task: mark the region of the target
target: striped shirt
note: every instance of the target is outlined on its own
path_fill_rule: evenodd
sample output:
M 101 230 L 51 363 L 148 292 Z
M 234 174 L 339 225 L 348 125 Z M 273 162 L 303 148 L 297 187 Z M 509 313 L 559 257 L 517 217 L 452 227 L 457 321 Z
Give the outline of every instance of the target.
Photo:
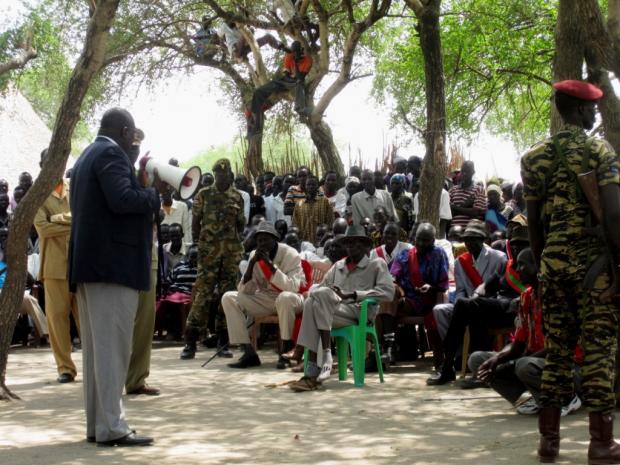
M 293 224 L 299 228 L 301 240 L 314 243 L 316 239 L 316 230 L 318 225 L 322 224 L 331 225 L 334 220 L 334 215 L 333 210 L 328 200 L 324 197 L 320 197 L 311 202 L 307 201 L 302 202 L 295 207 L 293 218 Z
M 171 275 L 171 285 L 169 289 L 169 293 L 180 292 L 188 295 L 192 293 L 192 288 L 197 276 L 197 266 L 191 266 L 190 261 L 182 261 L 175 266 Z
M 450 199 L 450 203 L 460 207 L 473 197 L 474 202 L 472 207 L 486 211 L 487 207 L 487 198 L 484 189 L 473 182 L 469 187 L 463 187 L 459 184 L 452 187 L 449 192 Z M 470 220 L 475 219 L 484 220 L 484 216 L 453 215 L 451 226 L 459 226 L 466 227 Z

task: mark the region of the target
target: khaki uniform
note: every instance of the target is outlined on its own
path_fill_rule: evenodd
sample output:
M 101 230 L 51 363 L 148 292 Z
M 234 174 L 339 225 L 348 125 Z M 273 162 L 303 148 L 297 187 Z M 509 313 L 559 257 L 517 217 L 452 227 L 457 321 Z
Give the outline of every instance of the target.
M 613 386 L 617 323 L 614 306 L 600 302 L 600 296 L 609 286 L 610 278 L 607 272 L 601 273 L 596 279 L 591 289 L 586 289 L 583 283 L 587 270 L 597 256 L 605 251 L 598 239 L 583 234 L 591 214 L 591 210 L 578 184 L 576 174 L 581 172 L 587 137 L 583 129 L 573 125 L 565 125 L 558 134 L 533 147 L 522 159 L 521 166 L 525 200 L 541 202 L 545 240 L 540 269 L 541 276 L 543 323 L 547 353 L 541 388 L 541 404 L 545 407 L 560 407 L 567 404 L 573 396 L 573 356 L 576 344 L 580 342 L 584 355 L 582 374 L 584 403 L 590 412 L 610 413 L 615 407 Z M 596 173 L 599 187 L 620 183 L 618 158 L 609 145 L 601 139 L 589 139 L 589 168 Z
M 144 386 L 146 378 L 149 376 L 150 370 L 151 353 L 155 322 L 155 317 L 158 264 L 158 249 L 157 244 L 153 240 L 152 253 L 152 262 L 150 278 L 150 289 L 147 291 L 139 291 L 138 305 L 135 318 L 133 335 L 132 340 L 132 351 L 125 386 L 127 392 L 131 392 Z
M 68 246 L 71 227 L 68 184 L 64 183 L 60 193 L 53 191 L 38 211 L 34 219 L 34 225 L 40 238 L 40 267 L 38 279 L 43 282 L 45 295 L 45 307 L 49 330 L 50 343 L 55 359 L 59 374 L 67 373 L 75 377 L 77 373 L 75 365 L 71 359 L 72 343 L 70 335 L 70 314 L 72 314 L 79 329 L 79 315 L 74 294 L 70 293 L 67 277 Z
M 298 293 L 301 284 L 305 282 L 305 278 L 301 264 L 301 258 L 297 251 L 291 247 L 280 243 L 273 261 L 276 271 L 270 276 L 266 276 L 258 263 L 254 266 L 252 277 L 247 283 L 239 282 L 238 291 L 226 292 L 222 298 L 222 306 L 226 317 L 230 343 L 235 344 L 249 344 L 250 340 L 246 324 L 246 316 L 257 317 L 278 314 L 280 330 L 282 340 L 291 340 L 296 314 L 302 312 L 303 296 Z M 254 255 L 253 251 L 250 258 Z

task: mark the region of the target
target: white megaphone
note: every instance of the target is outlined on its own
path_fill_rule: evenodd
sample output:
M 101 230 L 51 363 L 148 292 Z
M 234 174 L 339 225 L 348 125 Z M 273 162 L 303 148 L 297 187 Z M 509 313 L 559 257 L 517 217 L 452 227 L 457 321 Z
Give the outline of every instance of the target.
M 149 157 L 145 157 L 140 160 L 140 165 L 147 174 L 151 183 L 153 182 L 155 168 L 160 179 L 173 187 L 178 192 L 181 199 L 184 200 L 191 198 L 200 187 L 202 176 L 199 166 L 194 166 L 188 169 L 180 168 L 165 163 L 161 163 Z

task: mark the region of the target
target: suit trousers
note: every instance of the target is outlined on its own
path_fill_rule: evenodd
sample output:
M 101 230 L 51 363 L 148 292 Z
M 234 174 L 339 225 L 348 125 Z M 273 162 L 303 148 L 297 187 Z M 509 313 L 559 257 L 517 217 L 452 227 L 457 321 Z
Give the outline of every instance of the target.
M 449 303 L 445 304 L 440 304 L 436 305 L 433 309 L 433 317 L 434 317 L 439 335 L 442 340 L 445 339 L 450 323 L 454 309 L 454 305 Z
M 126 421 L 122 401 L 122 395 L 127 373 L 131 353 L 133 329 L 139 296 L 138 291 L 122 285 L 107 283 L 80 283 L 77 288 L 77 300 L 80 313 L 83 360 L 84 395 L 87 427 L 87 436 L 94 436 L 98 442 L 113 440 L 125 436 L 131 432 Z
M 291 340 L 295 321 L 296 314 L 302 312 L 303 296 L 299 294 L 285 291 L 278 294 L 269 292 L 261 292 L 254 294 L 246 294 L 235 291 L 229 291 L 224 294 L 221 302 L 226 318 L 230 343 L 235 344 L 250 344 L 250 338 L 246 323 L 247 316 L 257 317 L 277 314 L 279 319 L 280 334 L 282 340 Z
M 76 367 L 71 357 L 72 347 L 71 335 L 70 316 L 73 315 L 79 331 L 79 314 L 76 302 L 75 295 L 69 291 L 69 284 L 67 280 L 46 278 L 44 281 L 45 305 L 49 329 L 50 345 L 56 362 L 58 373 L 61 374 L 67 373 L 75 377 L 77 373 Z
M 39 337 L 49 335 L 47 319 L 45 315 L 40 307 L 36 298 L 26 292 L 22 301 L 19 313 L 24 315 L 28 315 L 32 320 L 38 333 Z
M 157 269 L 151 271 L 151 288 L 147 291 L 140 291 L 134 325 L 132 343 L 132 350 L 125 387 L 127 392 L 131 392 L 144 386 L 146 378 L 149 376 L 150 369 L 152 342 L 155 325 L 156 288 L 157 280 Z
M 311 291 L 303 306 L 303 317 L 297 344 L 307 348 L 311 351 L 318 352 L 320 341 L 320 330 L 332 331 L 331 329 L 357 324 L 360 310 L 359 304 L 351 303 L 343 303 L 336 293 L 331 288 L 323 287 Z

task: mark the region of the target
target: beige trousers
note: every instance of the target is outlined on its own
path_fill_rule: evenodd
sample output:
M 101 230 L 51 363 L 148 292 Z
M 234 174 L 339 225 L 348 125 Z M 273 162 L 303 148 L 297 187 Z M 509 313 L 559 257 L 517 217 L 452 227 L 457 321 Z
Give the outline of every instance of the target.
M 49 333 L 46 317 L 39 305 L 37 299 L 32 296 L 28 293 L 25 293 L 19 313 L 24 315 L 28 315 L 33 321 L 39 336 L 47 336 Z
M 331 329 L 357 324 L 360 308 L 359 304 L 353 303 L 343 303 L 336 293 L 330 288 L 325 287 L 312 290 L 304 303 L 302 322 L 297 344 L 307 348 L 312 351 L 317 352 L 319 348 L 320 340 L 320 335 L 319 330 L 324 330 L 331 331 Z
M 226 318 L 230 343 L 235 344 L 250 344 L 250 339 L 246 322 L 247 316 L 255 317 L 272 315 L 277 314 L 279 319 L 280 334 L 282 340 L 291 340 L 296 314 L 301 312 L 303 307 L 303 296 L 292 292 L 247 294 L 231 291 L 224 294 L 221 302 Z
M 151 288 L 147 291 L 140 291 L 139 296 L 133 331 L 132 346 L 132 351 L 125 386 L 127 393 L 136 390 L 144 386 L 146 378 L 150 375 L 150 371 L 151 353 L 155 322 L 156 290 L 157 280 L 157 270 L 151 270 Z
M 53 352 L 59 374 L 67 373 L 75 377 L 77 373 L 75 365 L 71 358 L 72 346 L 70 331 L 70 316 L 72 313 L 79 331 L 79 314 L 76 302 L 75 295 L 69 292 L 69 284 L 67 280 L 59 279 L 45 279 L 44 285 L 46 312 L 49 326 L 49 333 L 50 345 Z

